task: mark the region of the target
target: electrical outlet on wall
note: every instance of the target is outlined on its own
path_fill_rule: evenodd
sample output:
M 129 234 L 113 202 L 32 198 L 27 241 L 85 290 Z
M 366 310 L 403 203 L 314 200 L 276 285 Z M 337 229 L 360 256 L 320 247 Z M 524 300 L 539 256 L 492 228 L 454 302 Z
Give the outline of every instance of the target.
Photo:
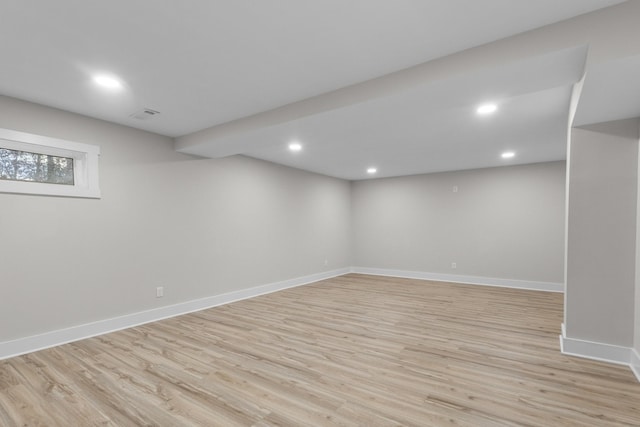
M 451 268 L 454 269 L 458 268 L 457 267 L 457 263 L 456 262 L 452 262 L 451 264 Z
M 160 286 L 156 288 L 156 297 L 159 298 L 164 296 L 164 288 L 161 286 Z

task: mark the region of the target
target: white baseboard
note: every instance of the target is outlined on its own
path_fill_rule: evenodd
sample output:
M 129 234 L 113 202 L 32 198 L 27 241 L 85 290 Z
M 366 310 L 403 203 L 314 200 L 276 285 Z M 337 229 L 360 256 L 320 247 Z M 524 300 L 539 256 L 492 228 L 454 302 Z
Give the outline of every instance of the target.
M 570 338 L 566 338 L 566 331 L 564 323 L 562 325 L 562 335 L 560 335 L 560 347 L 563 354 L 604 362 L 629 366 L 638 381 L 640 382 L 640 354 L 633 348 L 602 343 Z
M 556 292 L 564 292 L 564 285 L 561 283 L 529 281 L 510 279 L 493 278 L 477 276 L 457 275 L 423 272 L 388 269 L 361 267 L 352 267 L 351 271 L 355 273 L 384 276 L 389 276 L 425 280 L 429 280 L 447 282 L 453 282 L 467 284 L 473 284 L 489 286 L 513 288 L 532 290 Z
M 639 382 L 640 382 L 640 353 L 635 349 L 631 349 L 631 356 L 630 367 Z
M 90 323 L 9 341 L 0 342 L 0 360 L 104 334 L 144 324 L 225 304 L 319 281 L 346 274 L 350 272 L 350 268 L 343 268 L 263 285 L 223 294 L 154 309 Z
M 177 304 L 90 323 L 0 343 L 0 360 L 128 328 L 246 299 L 343 275 L 351 272 L 365 274 L 483 285 L 560 292 L 565 291 L 561 283 L 536 282 L 468 276 L 357 267 L 334 270 L 291 279 Z M 563 324 L 560 340 L 561 350 L 564 354 L 630 366 L 640 382 L 640 354 L 631 348 L 567 338 Z
M 605 362 L 630 366 L 632 348 L 602 343 L 571 338 L 567 338 L 563 329 L 563 335 L 560 335 L 560 341 L 561 351 L 563 354 L 585 358 Z

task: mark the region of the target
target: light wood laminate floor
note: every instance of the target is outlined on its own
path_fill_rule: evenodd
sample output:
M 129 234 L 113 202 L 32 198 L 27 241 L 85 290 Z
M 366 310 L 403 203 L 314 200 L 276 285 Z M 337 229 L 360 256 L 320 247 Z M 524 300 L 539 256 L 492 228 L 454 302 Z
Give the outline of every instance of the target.
M 563 311 L 561 294 L 349 274 L 329 280 L 73 343 L 0 362 L 0 426 L 192 426 L 394 426 L 398 425 L 433 426 L 599 426 L 640 425 L 640 386 L 628 368 L 560 355 L 558 338 Z

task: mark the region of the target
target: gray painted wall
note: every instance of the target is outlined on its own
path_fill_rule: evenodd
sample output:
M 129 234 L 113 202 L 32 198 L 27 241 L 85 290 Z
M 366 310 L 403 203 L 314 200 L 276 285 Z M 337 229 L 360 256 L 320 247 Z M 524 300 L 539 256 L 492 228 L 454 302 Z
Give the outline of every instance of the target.
M 348 182 L 296 170 L 244 157 L 234 157 L 218 160 L 202 159 L 176 153 L 168 138 L 5 97 L 0 97 L 0 127 L 101 146 L 100 181 L 102 200 L 0 194 L 0 268 L 1 274 L 0 323 L 0 342 L 62 328 L 273 282 L 350 266 L 350 186 Z M 155 299 L 155 286 L 164 286 L 165 298 Z
M 373 180 L 350 183 L 246 158 L 202 159 L 176 153 L 168 138 L 5 97 L 0 97 L 0 127 L 102 146 L 100 178 L 103 198 L 98 200 L 0 194 L 0 240 L 0 265 L 2 272 L 0 307 L 0 342 L 44 332 L 351 265 L 413 271 L 559 283 L 563 282 L 565 165 L 559 162 Z M 571 337 L 628 346 L 634 345 L 633 321 L 640 320 L 640 301 L 634 305 L 635 277 L 635 233 L 636 214 L 638 121 L 574 131 L 568 269 L 567 334 Z M 165 286 L 165 298 L 155 299 L 155 286 Z M 636 350 L 640 342 L 640 327 L 635 328 Z
M 640 224 L 640 173 L 638 173 L 638 195 L 636 209 L 637 207 L 636 226 L 636 267 L 635 290 L 635 315 L 634 330 L 635 334 L 634 343 L 634 348 L 640 359 L 640 227 L 637 226 Z M 640 119 L 637 120 L 638 128 L 638 133 L 639 149 L 640 147 Z M 640 168 L 640 148 L 639 150 L 638 164 Z M 639 370 L 640 366 L 638 366 Z
M 573 129 L 569 152 L 569 179 L 567 253 L 567 279 L 565 315 L 566 335 L 571 338 L 629 347 L 633 346 L 633 340 L 636 245 L 636 217 L 638 176 L 638 121 L 633 119 L 590 126 L 582 129 Z
M 352 184 L 354 247 L 354 264 L 359 267 L 381 268 L 413 271 L 559 283 L 563 283 L 564 259 L 565 168 L 564 161 L 537 164 L 421 175 L 356 182 Z M 458 265 L 456 269 L 451 268 L 452 261 Z M 453 193 L 454 185 L 459 189 Z

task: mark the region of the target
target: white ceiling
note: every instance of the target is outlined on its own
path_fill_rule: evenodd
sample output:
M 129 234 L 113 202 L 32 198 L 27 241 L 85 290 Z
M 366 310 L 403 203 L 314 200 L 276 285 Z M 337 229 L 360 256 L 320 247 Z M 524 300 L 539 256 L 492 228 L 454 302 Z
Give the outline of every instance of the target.
M 188 0 L 111 0 L 105 3 L 82 0 L 3 0 L 0 6 L 0 58 L 0 93 L 173 137 L 180 136 L 345 87 L 456 52 L 621 2 L 617 0 L 348 0 Z M 562 62 L 569 80 L 542 82 L 553 73 L 527 74 L 525 68 L 495 71 L 502 79 L 484 75 L 467 76 L 432 87 L 422 87 L 414 93 L 401 93 L 264 130 L 252 136 L 266 142 L 244 154 L 348 179 L 362 178 L 361 167 L 390 158 L 388 166 L 379 165 L 382 176 L 497 165 L 493 151 L 511 147 L 536 153 L 527 162 L 562 158 L 563 148 L 556 143 L 559 123 L 563 120 L 577 60 L 567 52 Z M 468 109 L 486 93 L 500 93 L 501 113 L 481 123 Z M 124 91 L 108 93 L 92 85 L 92 75 L 99 72 L 113 73 L 124 81 Z M 297 158 L 284 151 L 278 139 L 292 134 L 309 142 Z M 148 106 L 162 114 L 144 122 L 129 116 Z M 537 59 L 551 71 L 563 68 L 543 58 Z M 522 129 L 530 130 L 530 138 L 516 140 Z M 522 121 L 518 133 L 513 126 Z
M 585 78 L 585 82 L 580 100 L 580 104 L 573 123 L 577 126 L 601 122 L 631 118 L 640 117 L 640 54 L 604 63 L 590 68 Z
M 530 163 L 563 159 L 566 154 L 566 134 L 572 84 L 583 76 L 586 48 L 582 47 L 554 53 L 427 84 L 380 98 L 260 129 L 250 133 L 239 133 L 233 142 L 244 149 L 246 155 L 323 174 L 351 180 L 367 178 L 366 168 L 374 166 L 379 170 L 375 177 L 384 177 L 495 166 L 502 151 L 516 151 L 516 157 L 500 164 Z M 496 101 L 499 111 L 491 116 L 476 115 L 476 108 L 482 100 Z M 288 150 L 288 141 L 299 140 L 305 149 L 294 154 Z M 215 145 L 204 145 L 197 154 L 208 156 L 214 154 L 206 152 Z

